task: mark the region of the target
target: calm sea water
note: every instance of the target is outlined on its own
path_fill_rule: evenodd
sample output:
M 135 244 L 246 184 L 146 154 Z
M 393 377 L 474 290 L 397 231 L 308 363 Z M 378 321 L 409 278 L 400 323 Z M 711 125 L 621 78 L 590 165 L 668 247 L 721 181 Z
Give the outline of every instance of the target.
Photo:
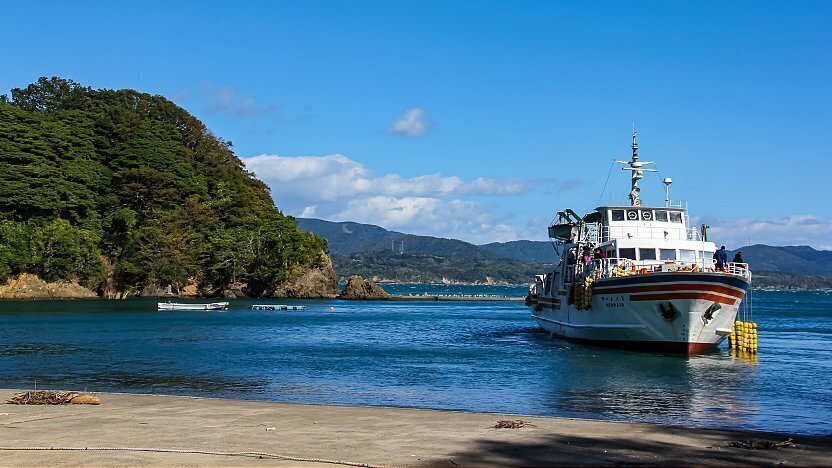
M 760 353 L 756 359 L 732 357 L 726 348 L 712 355 L 692 357 L 611 350 L 572 344 L 550 337 L 537 328 L 523 305 L 515 302 L 399 302 L 281 301 L 308 306 L 304 312 L 271 312 L 247 310 L 254 301 L 235 301 L 228 312 L 156 312 L 154 300 L 0 302 L 0 388 L 56 388 L 207 396 L 317 403 L 391 406 L 516 413 L 820 434 L 832 434 L 832 293 L 755 292 L 754 317 L 759 324 Z M 398 294 L 447 293 L 523 295 L 523 288 L 391 285 L 385 288 Z

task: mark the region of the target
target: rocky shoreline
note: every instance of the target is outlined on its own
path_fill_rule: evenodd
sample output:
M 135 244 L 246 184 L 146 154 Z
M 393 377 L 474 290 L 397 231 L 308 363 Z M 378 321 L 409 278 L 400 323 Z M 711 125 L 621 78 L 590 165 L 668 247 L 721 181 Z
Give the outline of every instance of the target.
M 0 300 L 91 299 L 95 298 L 122 299 L 129 297 L 192 298 L 211 298 L 240 299 L 249 297 L 246 283 L 234 282 L 220 289 L 200 289 L 192 278 L 184 286 L 162 285 L 157 283 L 146 285 L 140 289 L 130 290 L 120 290 L 112 286 L 98 293 L 75 282 L 47 282 L 33 274 L 23 273 L 9 279 L 5 284 L 0 284 Z M 338 277 L 328 256 L 322 253 L 315 265 L 292 272 L 265 297 L 299 299 L 332 299 L 336 298 L 352 300 L 377 300 L 390 298 L 387 292 L 375 283 L 357 276 L 350 278 L 344 291 L 340 290 Z
M 98 294 L 89 289 L 82 286 L 76 282 L 47 282 L 43 280 L 36 275 L 26 273 L 22 273 L 16 277 L 11 278 L 4 284 L 0 285 L 0 299 L 84 299 L 97 298 Z

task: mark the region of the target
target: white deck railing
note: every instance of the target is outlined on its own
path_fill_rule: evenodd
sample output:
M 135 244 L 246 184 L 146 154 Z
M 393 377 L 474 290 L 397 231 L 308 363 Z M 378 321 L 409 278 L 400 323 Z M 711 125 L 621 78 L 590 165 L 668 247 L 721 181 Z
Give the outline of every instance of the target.
M 596 259 L 586 265 L 579 263 L 567 266 L 565 281 L 570 284 L 576 278 L 592 277 L 600 279 L 614 277 L 648 274 L 658 272 L 717 272 L 715 260 L 673 261 L 643 260 L 639 261 L 623 258 L 610 258 L 608 259 Z M 728 263 L 722 272 L 739 276 L 750 280 L 751 274 L 747 263 Z

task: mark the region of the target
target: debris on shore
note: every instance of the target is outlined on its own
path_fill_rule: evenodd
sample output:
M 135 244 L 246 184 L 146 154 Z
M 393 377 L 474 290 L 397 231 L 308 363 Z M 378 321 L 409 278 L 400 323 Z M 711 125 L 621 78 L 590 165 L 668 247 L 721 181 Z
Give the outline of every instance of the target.
M 749 440 L 745 441 L 732 441 L 728 443 L 728 446 L 750 450 L 774 450 L 787 447 L 795 447 L 796 445 L 791 437 L 782 442 L 762 441 Z
M 498 429 L 510 428 L 511 429 L 516 429 L 531 425 L 531 421 L 517 420 L 500 420 L 492 427 Z
M 101 403 L 100 397 L 88 394 L 76 392 L 56 391 L 37 390 L 17 393 L 10 399 L 5 402 L 6 404 L 27 405 L 60 405 L 69 403 L 74 404 L 86 404 L 97 405 Z

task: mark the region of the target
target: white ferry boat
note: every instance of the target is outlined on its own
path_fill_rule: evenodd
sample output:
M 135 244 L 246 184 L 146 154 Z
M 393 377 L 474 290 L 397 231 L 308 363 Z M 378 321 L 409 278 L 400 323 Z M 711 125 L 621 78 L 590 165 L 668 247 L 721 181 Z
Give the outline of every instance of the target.
M 690 228 L 687 210 L 681 202 L 671 202 L 669 196 L 670 178 L 665 179 L 666 194 L 664 206 L 646 206 L 642 204 L 638 183 L 646 172 L 657 172 L 646 167 L 654 162 L 639 161 L 637 135 L 633 132 L 632 160 L 618 162 L 627 165 L 621 169 L 631 171 L 631 188 L 628 205 L 599 207 L 582 217 L 567 209 L 560 213 L 548 230 L 559 259 L 553 271 L 536 277 L 526 301 L 539 325 L 554 335 L 575 341 L 605 346 L 696 354 L 712 351 L 730 334 L 740 306 L 750 286 L 751 274 L 746 263 L 727 263 L 720 268 L 713 259 L 717 245 L 708 241 L 706 227 Z

